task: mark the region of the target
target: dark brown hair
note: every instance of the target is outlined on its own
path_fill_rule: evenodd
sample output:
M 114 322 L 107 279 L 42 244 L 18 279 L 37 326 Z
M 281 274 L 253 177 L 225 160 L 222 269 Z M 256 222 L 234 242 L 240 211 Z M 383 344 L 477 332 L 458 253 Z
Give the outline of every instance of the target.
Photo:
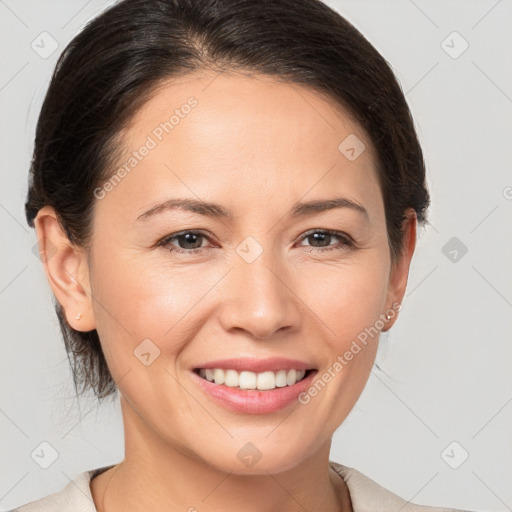
M 289 83 L 303 85 L 331 98 L 355 119 L 368 135 L 378 157 L 377 170 L 384 201 L 390 252 L 394 263 L 403 248 L 403 221 L 406 208 L 412 207 L 423 224 L 430 198 L 425 183 L 425 164 L 410 112 L 403 93 L 388 63 L 354 26 L 320 0 L 124 0 L 112 6 L 91 22 L 66 47 L 58 61 L 38 119 L 26 206 L 27 223 L 33 227 L 36 214 L 45 204 L 54 207 L 69 240 L 77 246 L 88 247 L 95 199 L 93 190 L 108 178 L 116 158 L 115 142 L 124 127 L 162 81 L 205 69 L 263 73 Z M 73 373 L 77 395 L 91 387 L 99 400 L 116 393 L 117 389 L 108 369 L 96 330 L 85 332 L 74 331 L 67 322 L 60 305 L 54 301 Z

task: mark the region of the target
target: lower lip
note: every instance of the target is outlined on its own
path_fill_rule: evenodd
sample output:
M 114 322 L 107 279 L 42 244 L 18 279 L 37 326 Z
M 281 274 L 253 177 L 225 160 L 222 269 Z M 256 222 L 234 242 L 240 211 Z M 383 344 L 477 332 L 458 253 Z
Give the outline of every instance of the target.
M 193 371 L 191 372 L 193 377 L 198 383 L 201 388 L 216 402 L 229 410 L 246 414 L 267 414 L 281 410 L 288 406 L 294 402 L 298 403 L 298 396 L 308 388 L 310 387 L 317 370 L 313 370 L 310 374 L 294 385 L 262 391 L 256 390 L 241 390 L 223 385 L 217 385 L 203 378 Z

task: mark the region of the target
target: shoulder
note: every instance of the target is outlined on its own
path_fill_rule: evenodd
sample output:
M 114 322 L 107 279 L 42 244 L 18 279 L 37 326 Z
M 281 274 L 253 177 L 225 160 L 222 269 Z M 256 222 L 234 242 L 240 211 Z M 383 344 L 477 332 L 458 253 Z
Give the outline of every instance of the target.
M 347 467 L 330 460 L 330 467 L 343 478 L 348 488 L 350 495 L 354 512 L 373 512 L 376 510 L 383 512 L 468 512 L 449 508 L 435 507 L 415 504 L 407 501 L 383 487 L 360 472 L 353 468 Z
M 108 466 L 81 473 L 66 485 L 62 490 L 23 505 L 10 512 L 97 512 L 92 496 L 90 488 L 90 482 L 93 477 L 112 466 Z

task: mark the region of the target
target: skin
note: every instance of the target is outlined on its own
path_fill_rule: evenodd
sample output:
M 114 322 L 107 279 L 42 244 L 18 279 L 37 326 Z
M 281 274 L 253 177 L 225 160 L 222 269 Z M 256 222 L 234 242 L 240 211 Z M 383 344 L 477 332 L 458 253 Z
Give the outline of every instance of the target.
M 49 238 L 56 251 L 44 264 L 48 280 L 73 329 L 85 331 L 97 329 L 111 373 L 120 391 L 125 438 L 125 460 L 90 482 L 96 508 L 105 511 L 233 510 L 256 511 L 351 511 L 346 483 L 328 467 L 332 435 L 351 411 L 366 383 L 377 353 L 377 335 L 308 404 L 295 403 L 273 414 L 239 414 L 217 405 L 191 380 L 190 369 L 208 360 L 241 356 L 260 358 L 282 356 L 306 361 L 319 370 L 316 380 L 346 351 L 357 336 L 403 299 L 416 238 L 416 217 L 412 209 L 406 212 L 404 253 L 392 266 L 386 229 L 384 206 L 375 168 L 375 153 L 367 136 L 333 100 L 301 86 L 280 83 L 266 76 L 205 72 L 166 82 L 136 115 L 122 135 L 126 158 L 141 146 L 159 123 L 193 96 L 199 103 L 124 179 L 96 203 L 90 251 L 70 245 L 51 207 L 41 208 L 35 223 L 43 255 Z M 178 197 L 213 201 L 233 211 L 233 219 L 211 218 L 182 210 L 169 210 L 140 222 L 137 217 L 160 202 Z M 294 202 L 333 198 L 340 195 L 364 205 L 369 217 L 349 208 L 333 209 L 299 218 L 288 217 Z M 202 246 L 201 253 L 176 253 L 155 244 L 166 236 L 191 229 L 205 233 L 196 243 L 177 238 L 169 245 L 187 251 Z M 355 134 L 367 147 L 355 161 L 349 161 L 337 148 L 349 134 Z M 264 252 L 249 265 L 235 250 L 248 235 L 254 238 Z M 143 339 L 151 339 L 161 353 L 148 367 L 133 354 Z M 304 233 L 324 228 L 349 234 L 356 242 L 352 250 L 334 235 L 319 242 Z M 256 464 L 248 468 L 236 454 L 249 441 L 263 454 Z M 387 331 L 397 319 L 397 313 L 383 328 Z

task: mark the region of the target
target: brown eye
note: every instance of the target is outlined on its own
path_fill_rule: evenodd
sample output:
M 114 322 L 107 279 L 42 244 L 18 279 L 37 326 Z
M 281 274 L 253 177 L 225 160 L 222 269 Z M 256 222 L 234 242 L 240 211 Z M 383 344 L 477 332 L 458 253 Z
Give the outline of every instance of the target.
M 302 237 L 302 240 L 308 240 L 312 248 L 309 252 L 316 252 L 337 249 L 353 248 L 354 244 L 351 238 L 344 233 L 330 230 L 315 230 L 308 233 Z M 331 245 L 330 243 L 333 239 L 337 239 L 342 241 L 336 245 Z
M 187 231 L 180 233 L 171 235 L 161 240 L 158 245 L 166 248 L 171 252 L 194 253 L 203 249 L 202 242 L 205 237 L 207 236 L 202 233 L 194 231 Z M 173 242 L 177 242 L 178 246 Z
M 310 244 L 310 248 L 309 252 L 323 252 L 334 249 L 342 250 L 349 248 L 355 248 L 355 244 L 351 237 L 342 232 L 327 230 L 314 230 L 302 236 L 301 240 L 308 240 Z M 197 253 L 208 247 L 202 245 L 203 239 L 209 239 L 204 233 L 193 231 L 185 231 L 183 232 L 170 235 L 161 240 L 157 245 L 163 247 L 170 252 L 185 253 Z M 336 239 L 340 241 L 336 244 L 331 244 L 330 242 Z

